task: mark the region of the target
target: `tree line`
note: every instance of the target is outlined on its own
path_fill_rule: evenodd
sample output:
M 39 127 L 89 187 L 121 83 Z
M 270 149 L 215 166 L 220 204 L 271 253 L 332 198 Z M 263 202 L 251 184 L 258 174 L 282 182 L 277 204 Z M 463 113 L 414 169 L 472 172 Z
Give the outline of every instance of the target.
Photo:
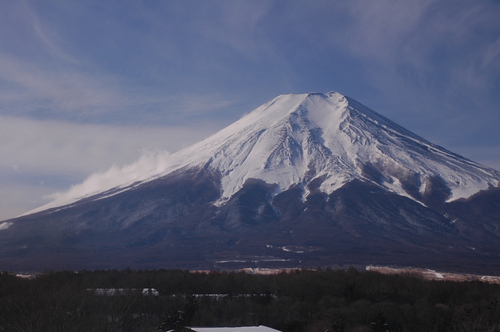
M 156 331 L 183 330 L 185 326 L 231 326 L 264 325 L 286 332 L 302 332 L 435 331 L 487 331 L 500 331 L 500 285 L 477 281 L 461 282 L 425 280 L 417 274 L 384 275 L 374 271 L 361 271 L 351 268 L 347 270 L 299 270 L 271 275 L 250 274 L 242 272 L 192 272 L 181 270 L 157 270 L 137 271 L 133 270 L 65 271 L 48 271 L 31 279 L 21 278 L 7 272 L 0 273 L 0 331 Z M 97 288 L 143 289 L 156 288 L 160 296 L 145 296 L 140 292 L 122 292 L 113 296 L 96 295 Z M 199 294 L 225 294 L 221 297 L 203 296 Z

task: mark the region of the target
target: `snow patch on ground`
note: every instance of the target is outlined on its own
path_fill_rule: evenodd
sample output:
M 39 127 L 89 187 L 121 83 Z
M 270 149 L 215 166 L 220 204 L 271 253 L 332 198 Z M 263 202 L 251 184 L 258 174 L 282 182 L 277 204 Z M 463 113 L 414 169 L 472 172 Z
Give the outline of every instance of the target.
M 473 274 L 460 273 L 438 272 L 434 270 L 417 268 L 408 267 L 404 268 L 394 268 L 382 266 L 376 266 L 370 265 L 365 267 L 367 271 L 374 271 L 379 272 L 385 274 L 393 274 L 410 273 L 420 275 L 425 279 L 430 280 L 441 280 L 445 281 L 447 280 L 460 282 L 478 280 L 490 283 L 500 284 L 500 276 L 485 276 Z

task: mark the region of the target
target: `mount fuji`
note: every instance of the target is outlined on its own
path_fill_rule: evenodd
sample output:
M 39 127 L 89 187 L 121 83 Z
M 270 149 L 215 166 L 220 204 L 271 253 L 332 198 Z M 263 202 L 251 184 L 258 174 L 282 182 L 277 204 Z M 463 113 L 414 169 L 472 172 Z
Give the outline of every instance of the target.
M 17 270 L 104 268 L 154 268 L 227 269 L 246 267 L 308 267 L 364 264 L 408 265 L 484 273 L 500 273 L 500 172 L 474 162 L 431 143 L 348 97 L 337 92 L 280 95 L 207 139 L 168 156 L 167 160 L 140 173 L 101 185 L 99 190 L 84 184 L 76 186 L 47 205 L 0 224 L 0 264 L 5 268 Z

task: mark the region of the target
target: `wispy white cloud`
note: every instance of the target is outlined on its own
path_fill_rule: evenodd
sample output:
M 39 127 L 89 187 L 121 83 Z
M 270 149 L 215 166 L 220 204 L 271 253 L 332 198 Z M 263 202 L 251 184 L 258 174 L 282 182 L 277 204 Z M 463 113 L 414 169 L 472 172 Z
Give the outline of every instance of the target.
M 226 108 L 236 103 L 234 97 L 227 97 L 220 93 L 208 94 L 187 93 L 172 95 L 148 91 L 139 86 L 135 88 L 135 82 L 127 86 L 115 76 L 103 74 L 91 74 L 71 69 L 60 71 L 41 69 L 32 64 L 0 55 L 0 114 L 28 116 L 45 119 L 51 118 L 77 122 L 132 124 L 140 123 L 145 124 L 160 124 L 167 125 L 173 122 L 187 124 L 181 116 L 196 114 L 203 115 L 217 109 Z
M 0 117 L 0 165 L 12 167 L 15 165 L 19 170 L 39 170 L 57 172 L 70 172 L 85 174 L 109 168 L 113 164 L 121 165 L 132 162 L 138 158 L 144 149 L 175 151 L 204 138 L 216 130 L 216 125 L 209 123 L 195 123 L 187 127 L 157 127 L 147 126 L 143 127 L 81 124 L 53 121 L 44 121 L 4 116 Z
M 194 123 L 187 127 L 122 126 L 73 123 L 4 116 L 0 116 L 0 185 L 0 220 L 15 216 L 46 203 L 48 194 L 64 190 L 72 184 L 80 183 L 91 174 L 107 174 L 106 170 L 112 173 L 116 170 L 130 171 L 130 168 L 123 167 L 152 155 L 147 151 L 158 151 L 157 156 L 176 151 L 208 136 L 219 128 L 214 123 L 204 122 Z
M 123 106 L 130 100 L 117 91 L 118 84 L 108 77 L 90 77 L 84 73 L 73 72 L 69 70 L 65 71 L 57 71 L 38 68 L 33 64 L 6 57 L 0 57 L 0 81 L 4 87 L 0 93 L 3 111 L 13 108 L 16 113 L 21 114 L 27 111 L 40 111 L 47 108 L 52 113 L 91 112 L 97 109 L 101 111 L 107 107 L 113 108 Z
M 480 2 L 457 1 L 454 5 L 446 1 L 429 0 L 416 2 L 398 1 L 379 1 L 375 2 L 355 1 L 350 3 L 348 12 L 353 20 L 344 31 L 342 42 L 354 55 L 369 61 L 376 60 L 384 71 L 393 71 L 403 65 L 410 67 L 416 75 L 403 77 L 407 80 L 416 80 L 417 86 L 427 88 L 426 94 L 433 90 L 439 93 L 454 93 L 476 87 L 498 75 L 500 68 L 498 60 L 498 43 L 500 38 L 497 22 L 500 11 L 500 4 L 488 1 Z M 396 75 L 394 71 L 389 75 Z M 435 84 L 436 79 L 439 85 Z
M 2 47 L 2 53 L 26 59 L 47 60 L 51 57 L 67 62 L 76 63 L 78 61 L 56 43 L 59 34 L 54 30 L 50 29 L 46 24 L 42 24 L 37 13 L 33 10 L 29 1 L 25 0 L 12 2 L 2 2 L 0 5 L 0 26 L 2 30 L 0 37 L 0 44 Z
M 171 164 L 170 155 L 167 151 L 155 150 L 145 150 L 138 160 L 130 164 L 119 167 L 114 165 L 106 171 L 93 173 L 81 183 L 71 186 L 69 190 L 53 193 L 45 197 L 52 199 L 52 202 L 47 204 L 32 211 L 30 213 L 61 205 L 69 204 L 79 199 L 111 189 L 128 185 L 145 180 L 151 176 L 159 173 L 167 168 Z
M 259 24 L 269 13 L 272 6 L 270 2 L 263 2 L 233 1 L 231 2 L 221 2 L 217 15 L 218 16 L 216 20 L 211 19 L 206 21 L 206 24 L 198 31 L 209 41 L 221 45 L 226 45 L 244 57 L 252 58 L 257 61 L 268 56 L 273 51 L 273 47 L 263 35 L 259 35 L 264 32 L 260 28 Z
M 182 121 L 178 114 L 199 114 L 231 105 L 236 101 L 226 93 L 215 90 L 201 92 L 196 87 L 199 78 L 186 77 L 176 67 L 183 61 L 181 68 L 189 68 L 190 57 L 178 55 L 176 64 L 168 66 L 175 49 L 179 53 L 186 43 L 182 36 L 169 39 L 164 38 L 176 23 L 164 19 L 158 12 L 135 4 L 122 12 L 131 20 L 136 19 L 145 27 L 135 29 L 115 15 L 107 17 L 92 16 L 94 25 L 104 30 L 96 31 L 90 29 L 87 21 L 93 13 L 90 6 L 76 3 L 63 3 L 52 2 L 52 6 L 61 10 L 58 14 L 63 16 L 67 15 L 85 26 L 73 26 L 66 32 L 61 24 L 68 24 L 67 19 L 48 20 L 51 16 L 41 17 L 41 10 L 28 0 L 13 4 L 2 4 L 4 11 L 0 10 L 0 24 L 7 33 L 0 36 L 0 114 L 32 116 L 38 118 L 53 118 L 71 121 L 98 123 L 107 122 L 120 123 L 171 124 L 175 121 Z M 179 90 L 178 85 L 192 84 L 193 90 Z M 120 31 L 120 38 L 113 38 L 114 31 Z M 95 38 L 90 38 L 84 33 L 93 33 Z M 122 38 L 125 33 L 129 33 L 128 38 Z M 87 42 L 78 44 L 80 38 Z M 88 42 L 95 39 L 95 45 Z M 108 49 L 110 45 L 115 45 L 113 49 Z M 146 35 L 144 29 L 151 32 Z
M 29 4 L 27 0 L 21 0 L 19 3 L 20 9 L 19 13 L 21 17 L 27 23 L 27 26 L 31 26 L 37 38 L 42 44 L 48 53 L 53 56 L 67 62 L 74 63 L 78 63 L 78 60 L 77 60 L 66 52 L 54 41 L 57 38 L 54 35 L 54 31 L 51 30 L 49 31 L 46 26 L 42 25 L 36 13 L 32 9 Z

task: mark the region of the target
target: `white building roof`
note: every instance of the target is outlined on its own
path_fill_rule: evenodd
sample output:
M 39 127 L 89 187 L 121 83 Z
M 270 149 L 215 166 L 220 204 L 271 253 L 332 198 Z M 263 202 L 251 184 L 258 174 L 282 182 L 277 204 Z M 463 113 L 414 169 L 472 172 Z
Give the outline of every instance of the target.
M 256 326 L 234 327 L 188 327 L 192 330 L 198 332 L 281 332 L 281 331 L 264 326 L 260 325 L 262 326 Z

